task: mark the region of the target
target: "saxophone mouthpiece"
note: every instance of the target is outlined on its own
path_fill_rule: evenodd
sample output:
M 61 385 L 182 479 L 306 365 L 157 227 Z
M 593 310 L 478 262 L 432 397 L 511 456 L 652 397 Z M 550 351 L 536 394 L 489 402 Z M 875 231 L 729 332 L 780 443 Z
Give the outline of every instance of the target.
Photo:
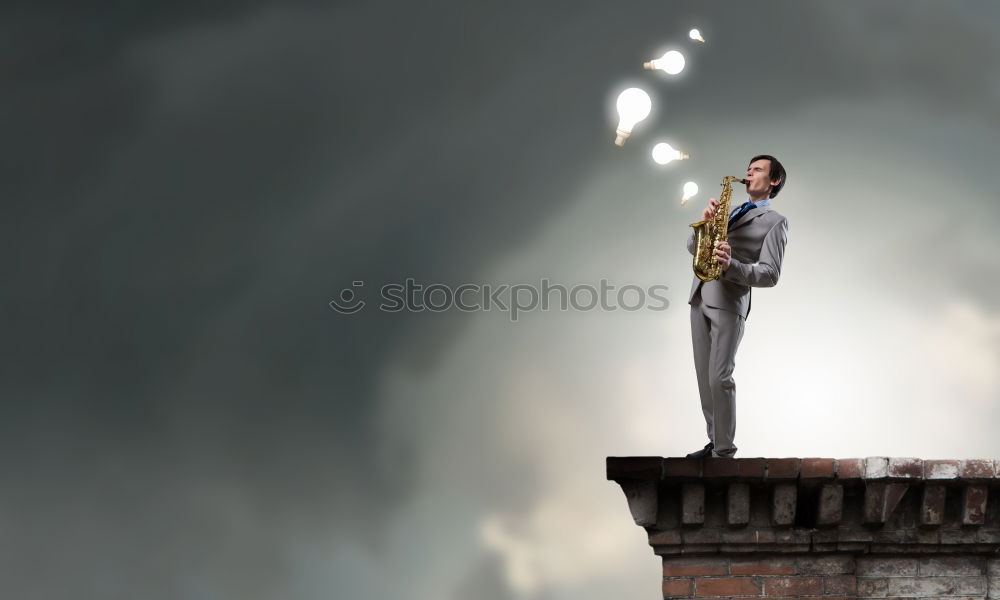
M 740 183 L 745 185 L 749 183 L 750 182 L 746 179 L 738 179 L 737 181 Z

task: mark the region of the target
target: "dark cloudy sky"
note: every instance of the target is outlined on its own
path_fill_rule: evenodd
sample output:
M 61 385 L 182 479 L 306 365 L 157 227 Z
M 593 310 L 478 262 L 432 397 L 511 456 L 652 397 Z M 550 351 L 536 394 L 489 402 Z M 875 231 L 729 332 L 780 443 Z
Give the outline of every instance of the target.
M 219 2 L 7 2 L 1 10 L 4 323 L 0 596 L 24 599 L 252 599 L 587 600 L 658 594 L 656 562 L 602 469 L 605 455 L 684 454 L 704 443 L 689 346 L 687 229 L 724 174 L 739 175 L 751 155 L 765 151 L 782 158 L 790 177 L 774 206 L 790 220 L 790 239 L 780 285 L 758 293 L 737 363 L 741 456 L 906 456 L 961 458 L 1000 456 L 1000 269 L 994 255 L 1000 212 L 996 201 L 1000 102 L 1000 9 L 994 1 L 525 3 L 252 1 Z M 529 312 L 513 323 L 504 312 L 383 313 L 377 309 L 378 288 L 411 278 L 424 284 L 611 284 L 669 287 L 667 311 Z M 613 97 L 630 84 L 648 90 L 655 107 L 623 149 L 614 147 Z M 668 47 L 685 52 L 688 68 L 675 79 L 640 67 Z M 366 309 L 344 316 L 327 305 L 356 280 Z M 661 139 L 686 150 L 693 159 L 660 167 L 648 152 Z M 684 208 L 678 204 L 681 184 L 697 181 L 703 193 Z M 695 46 L 685 35 L 699 27 L 709 43 Z

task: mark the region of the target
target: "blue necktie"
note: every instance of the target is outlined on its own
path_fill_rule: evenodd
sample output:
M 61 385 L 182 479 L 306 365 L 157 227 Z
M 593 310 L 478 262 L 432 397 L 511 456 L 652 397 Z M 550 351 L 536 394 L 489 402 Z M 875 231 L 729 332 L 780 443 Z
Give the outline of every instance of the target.
M 748 212 L 752 209 L 758 206 L 754 203 L 749 201 L 741 205 L 734 214 L 730 216 L 729 222 L 729 226 L 732 226 Z

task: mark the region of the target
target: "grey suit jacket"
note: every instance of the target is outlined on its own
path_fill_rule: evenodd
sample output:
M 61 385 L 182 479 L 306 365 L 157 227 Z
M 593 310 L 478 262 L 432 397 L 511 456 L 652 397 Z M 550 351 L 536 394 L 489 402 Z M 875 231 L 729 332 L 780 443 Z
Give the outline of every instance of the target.
M 773 287 L 779 278 L 784 251 L 787 242 L 788 220 L 768 206 L 752 209 L 728 230 L 728 240 L 732 250 L 732 263 L 719 280 L 703 282 L 694 276 L 689 299 L 690 304 L 700 289 L 702 300 L 706 305 L 738 314 L 745 319 L 750 312 L 750 287 Z M 693 231 L 687 243 L 689 253 L 694 254 L 695 239 Z

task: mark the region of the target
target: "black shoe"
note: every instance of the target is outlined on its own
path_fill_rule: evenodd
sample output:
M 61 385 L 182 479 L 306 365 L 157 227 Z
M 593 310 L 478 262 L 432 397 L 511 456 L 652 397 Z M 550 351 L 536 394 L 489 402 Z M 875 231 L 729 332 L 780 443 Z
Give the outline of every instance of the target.
M 704 458 L 711 457 L 713 453 L 714 445 L 711 441 L 702 449 L 686 455 L 689 458 L 697 458 L 699 459 Z

